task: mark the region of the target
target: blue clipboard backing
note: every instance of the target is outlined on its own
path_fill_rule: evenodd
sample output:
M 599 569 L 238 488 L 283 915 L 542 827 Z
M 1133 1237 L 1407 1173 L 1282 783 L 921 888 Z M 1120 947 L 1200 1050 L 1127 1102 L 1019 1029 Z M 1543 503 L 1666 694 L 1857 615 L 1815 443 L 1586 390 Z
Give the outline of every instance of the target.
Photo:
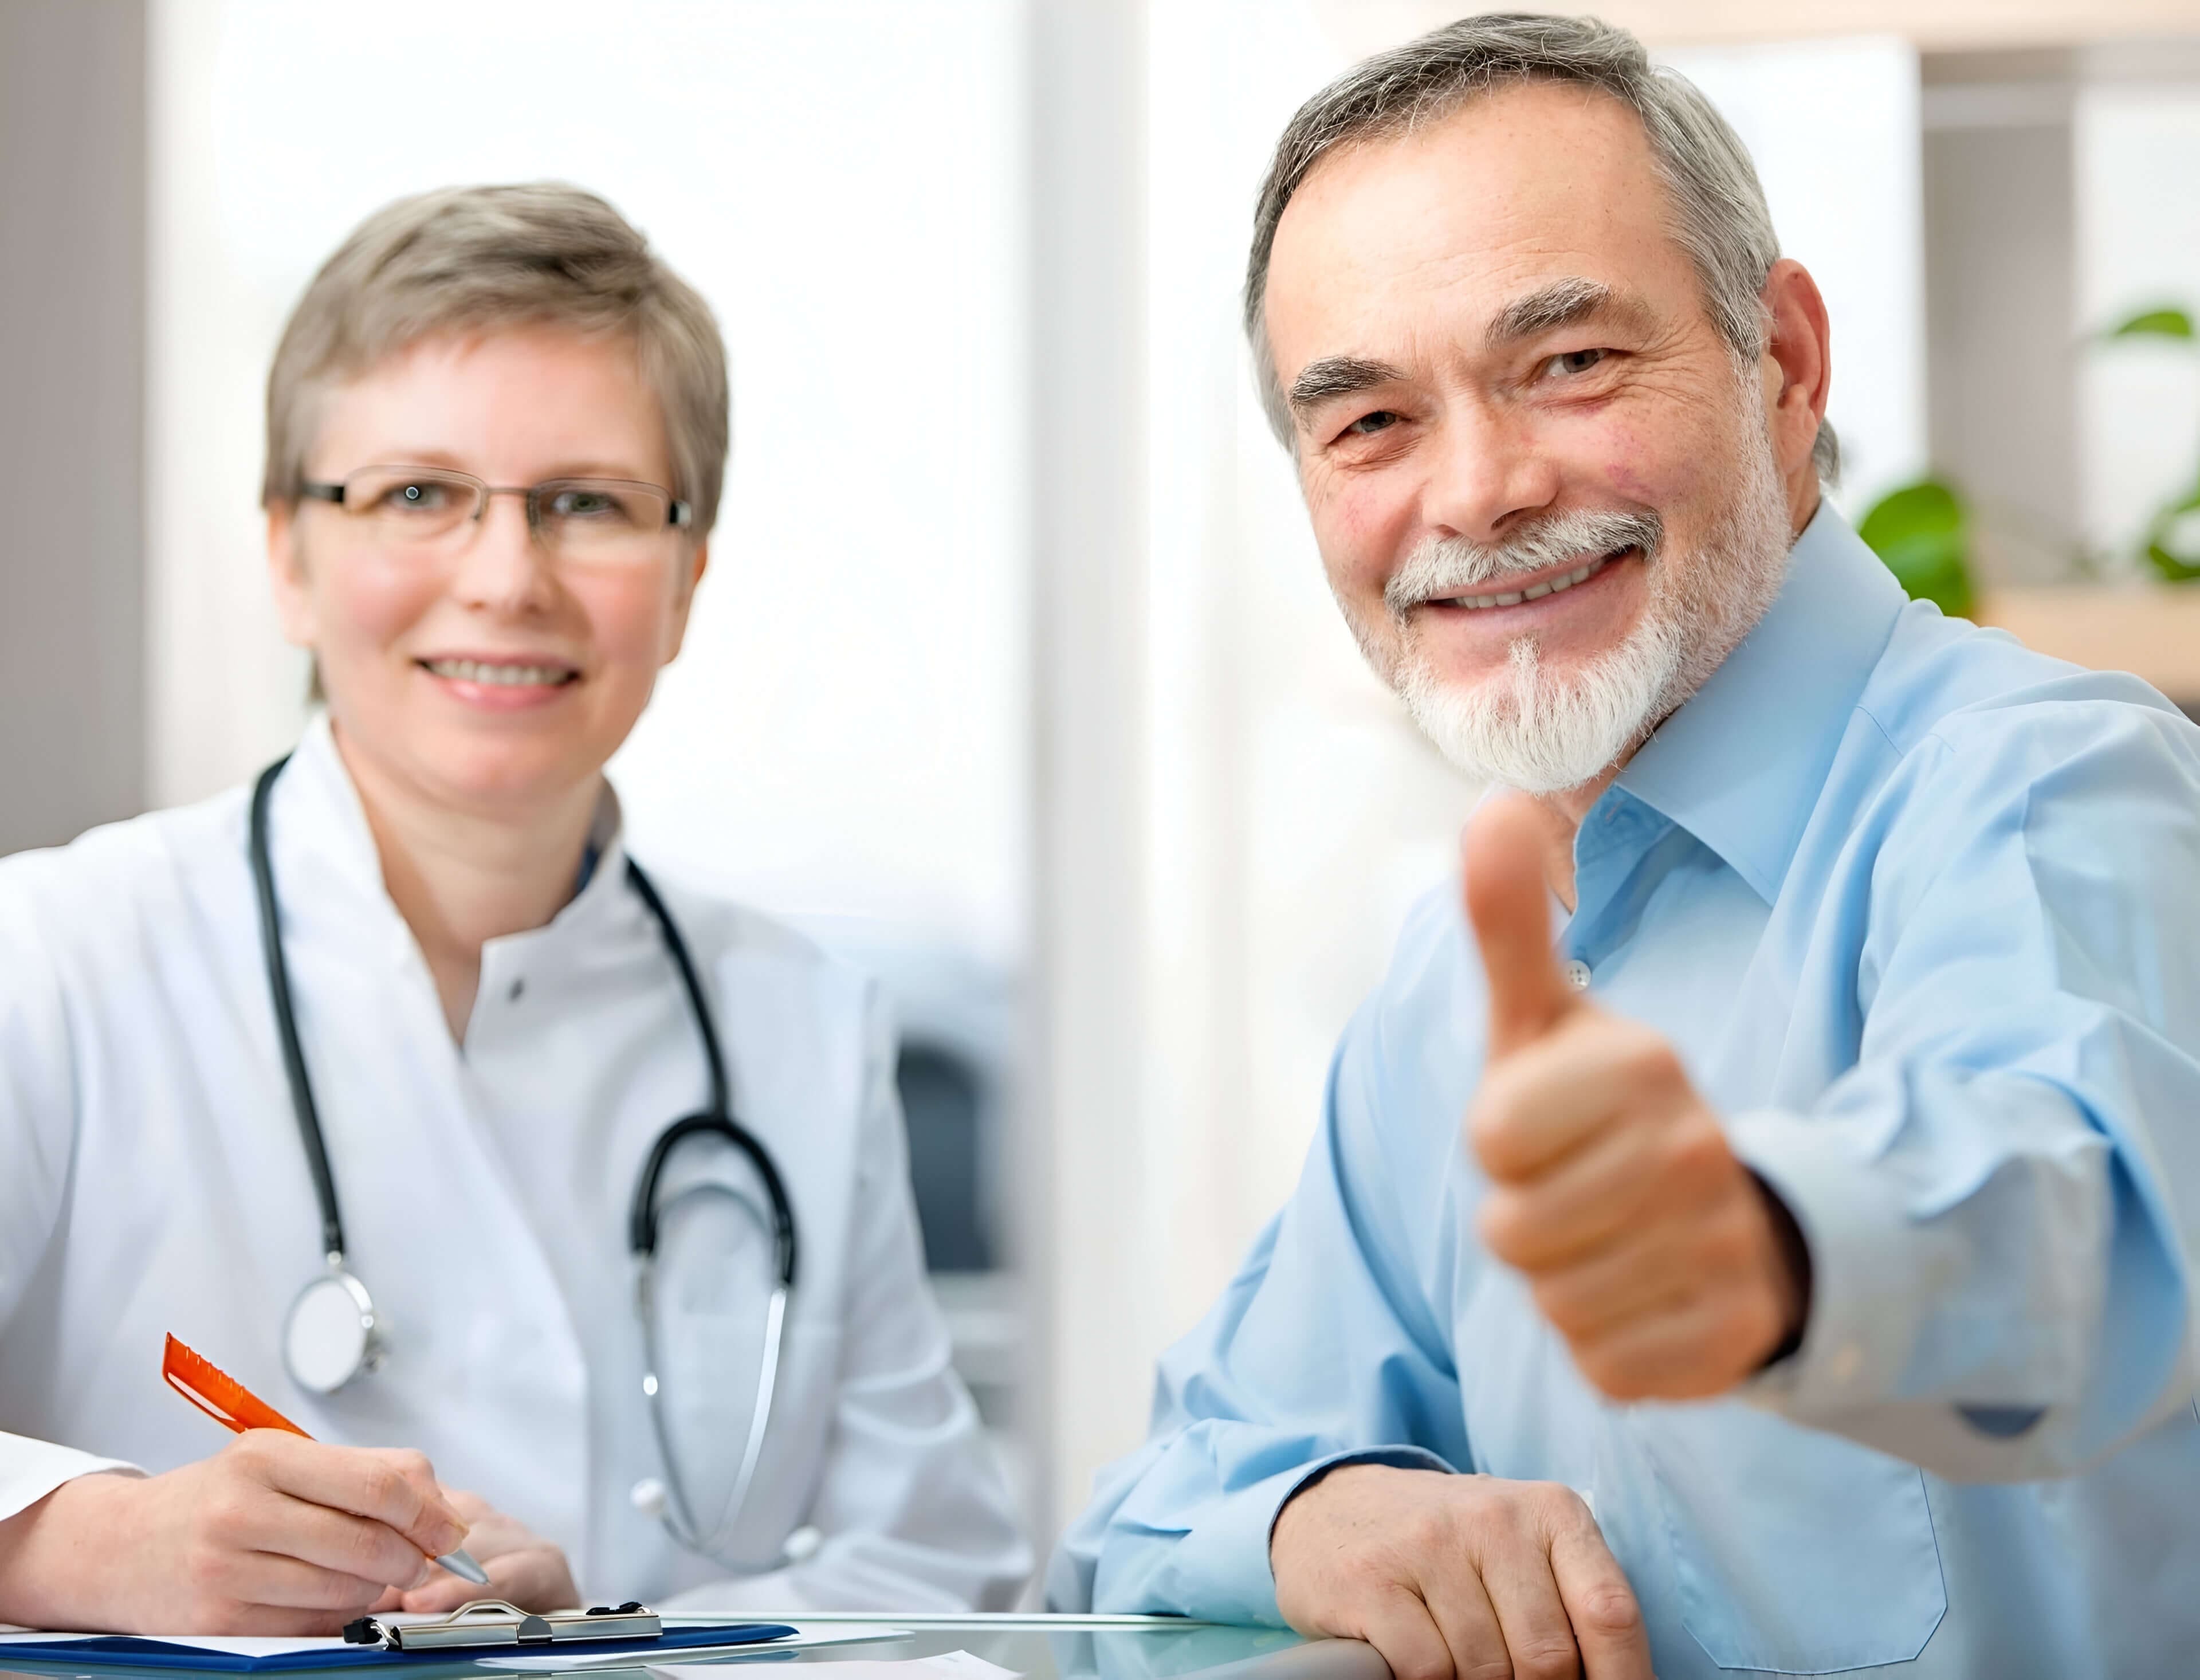
M 560 1644 L 503 1645 L 407 1651 L 359 1647 L 254 1656 L 132 1636 L 100 1636 L 51 1641 L 0 1642 L 0 1668 L 16 1661 L 87 1665 L 97 1667 L 262 1673 L 402 1665 L 464 1665 L 483 1657 L 551 1654 L 564 1648 L 578 1658 L 652 1653 L 671 1649 L 765 1643 L 795 1635 L 796 1628 L 781 1623 L 731 1623 L 668 1628 L 656 1639 L 565 1642 Z

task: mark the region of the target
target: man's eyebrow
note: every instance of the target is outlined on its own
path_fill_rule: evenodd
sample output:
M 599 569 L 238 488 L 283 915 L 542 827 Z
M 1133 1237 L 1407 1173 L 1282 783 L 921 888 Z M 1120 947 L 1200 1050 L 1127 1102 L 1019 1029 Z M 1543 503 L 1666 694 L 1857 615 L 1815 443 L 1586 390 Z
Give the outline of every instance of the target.
M 1334 356 L 1319 359 L 1307 365 L 1293 381 L 1288 394 L 1289 407 L 1301 418 L 1325 402 L 1403 379 L 1406 376 L 1397 368 L 1381 361 L 1349 356 Z
M 1501 348 L 1600 315 L 1632 316 L 1641 312 L 1640 301 L 1606 284 L 1582 277 L 1566 277 L 1551 282 L 1512 301 L 1499 310 L 1484 331 L 1485 345 L 1493 349 Z

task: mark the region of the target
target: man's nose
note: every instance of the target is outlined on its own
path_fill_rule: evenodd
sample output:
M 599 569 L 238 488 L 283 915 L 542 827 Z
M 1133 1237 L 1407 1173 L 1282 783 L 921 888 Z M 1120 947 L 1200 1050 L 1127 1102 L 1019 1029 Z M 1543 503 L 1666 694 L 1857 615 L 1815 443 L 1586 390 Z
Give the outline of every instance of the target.
M 527 611 L 545 603 L 554 588 L 553 558 L 530 528 L 524 495 L 498 492 L 490 495 L 462 551 L 452 588 L 467 606 L 504 611 Z
M 1439 428 L 1425 494 L 1424 522 L 1431 528 L 1484 544 L 1499 539 L 1524 515 L 1532 515 L 1548 508 L 1557 497 L 1559 475 L 1551 454 L 1540 446 L 1528 418 L 1499 402 L 1466 401 L 1447 408 Z

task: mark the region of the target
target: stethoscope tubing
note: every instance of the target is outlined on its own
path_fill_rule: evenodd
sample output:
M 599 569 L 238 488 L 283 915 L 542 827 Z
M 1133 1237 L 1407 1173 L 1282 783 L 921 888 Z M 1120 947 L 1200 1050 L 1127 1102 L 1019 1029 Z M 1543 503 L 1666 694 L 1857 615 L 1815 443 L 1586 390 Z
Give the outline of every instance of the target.
M 649 1299 L 649 1270 L 642 1271 L 641 1297 L 647 1370 L 644 1384 L 652 1430 L 669 1473 L 664 1487 L 668 1507 L 663 1520 L 681 1544 L 700 1554 L 733 1563 L 724 1551 L 741 1512 L 758 1465 L 780 1367 L 788 1291 L 775 1287 L 769 1299 L 764 1350 L 751 1415 L 751 1426 L 737 1474 L 717 1525 L 705 1534 L 688 1499 L 662 1407 L 662 1385 L 656 1375 L 656 1332 Z
M 688 947 L 653 882 L 630 857 L 625 860 L 624 876 L 657 923 L 694 1020 L 708 1069 L 709 1107 L 674 1121 L 654 1141 L 638 1178 L 629 1217 L 628 1243 L 637 1267 L 637 1309 L 641 1323 L 646 1369 L 642 1386 L 667 1477 L 667 1526 L 681 1543 L 706 1555 L 717 1555 L 738 1519 L 758 1466 L 780 1367 L 787 1303 L 796 1279 L 798 1240 L 792 1200 L 769 1151 L 732 1113 L 727 1063 Z M 688 1498 L 663 1409 L 652 1294 L 659 1221 L 658 1192 L 664 1170 L 676 1146 L 700 1133 L 717 1136 L 746 1157 L 758 1175 L 770 1203 L 775 1286 L 770 1293 L 757 1397 L 736 1481 L 717 1525 L 705 1536 Z M 364 1288 L 345 1268 L 345 1245 L 340 1204 L 297 1027 L 269 841 L 271 791 L 290 758 L 286 754 L 265 769 L 255 783 L 249 811 L 249 847 L 269 992 L 295 1118 L 320 1212 L 324 1251 L 331 1268 L 356 1290 L 371 1320 Z
M 338 1200 L 315 1101 L 299 1039 L 288 969 L 280 932 L 279 912 L 268 834 L 272 786 L 290 759 L 287 753 L 266 767 L 255 781 L 249 812 L 249 846 L 263 957 L 293 1110 L 319 1208 L 325 1256 L 332 1267 L 342 1268 L 346 1249 Z

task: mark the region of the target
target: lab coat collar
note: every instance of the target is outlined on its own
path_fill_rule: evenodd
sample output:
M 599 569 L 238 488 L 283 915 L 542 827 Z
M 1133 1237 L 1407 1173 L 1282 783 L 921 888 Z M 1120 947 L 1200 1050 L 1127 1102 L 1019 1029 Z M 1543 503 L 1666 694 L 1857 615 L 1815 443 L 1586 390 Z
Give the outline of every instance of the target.
M 1694 835 L 1733 868 L 1768 904 L 1776 900 L 1851 716 L 1907 601 L 1902 588 L 1838 512 L 1823 501 L 1793 548 L 1782 590 L 1764 618 L 1693 697 L 1637 752 L 1599 805 L 1632 796 Z
M 295 930 L 309 938 L 316 927 L 341 926 L 355 943 L 363 931 L 401 964 L 424 966 L 415 939 L 386 890 L 379 855 L 360 796 L 335 742 L 326 710 L 315 710 L 276 787 L 271 814 L 271 846 L 286 937 Z M 485 969 L 493 952 L 517 943 L 554 942 L 634 919 L 624 879 L 622 809 L 616 793 L 606 781 L 592 823 L 588 845 L 595 861 L 572 898 L 546 926 L 485 942 Z

